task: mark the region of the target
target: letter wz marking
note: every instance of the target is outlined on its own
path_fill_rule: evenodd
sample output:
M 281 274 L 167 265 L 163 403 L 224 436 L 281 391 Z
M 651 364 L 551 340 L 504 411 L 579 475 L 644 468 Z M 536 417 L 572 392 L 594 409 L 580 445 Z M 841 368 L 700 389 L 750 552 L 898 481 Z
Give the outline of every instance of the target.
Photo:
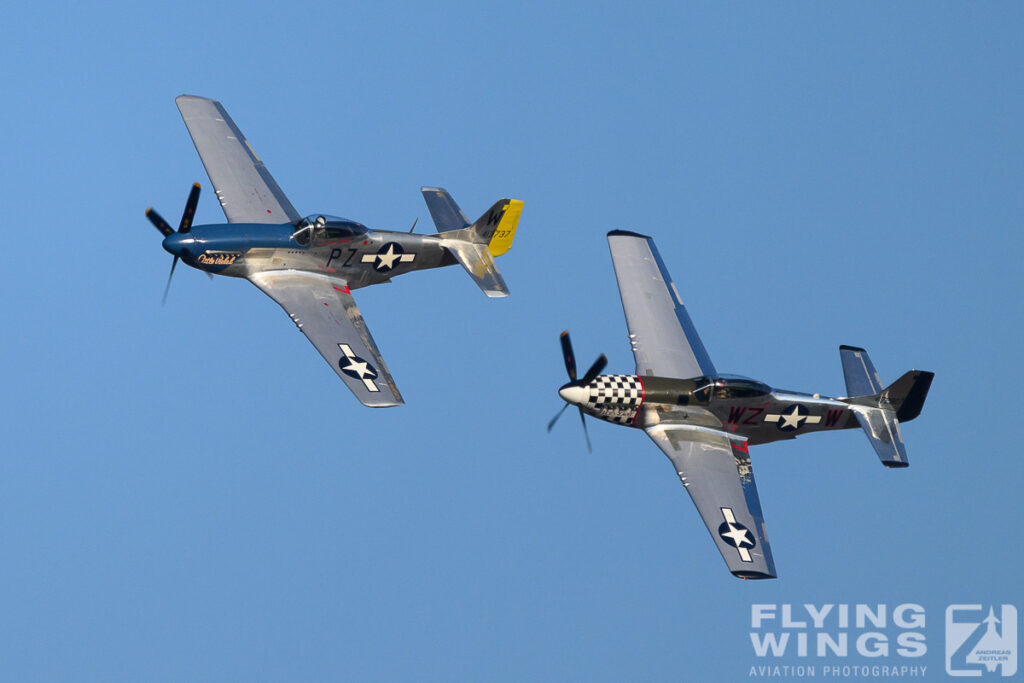
M 764 408 L 754 407 L 748 407 L 746 410 L 749 416 L 744 419 L 743 424 L 746 425 L 754 426 L 758 425 L 757 418 L 764 412 Z

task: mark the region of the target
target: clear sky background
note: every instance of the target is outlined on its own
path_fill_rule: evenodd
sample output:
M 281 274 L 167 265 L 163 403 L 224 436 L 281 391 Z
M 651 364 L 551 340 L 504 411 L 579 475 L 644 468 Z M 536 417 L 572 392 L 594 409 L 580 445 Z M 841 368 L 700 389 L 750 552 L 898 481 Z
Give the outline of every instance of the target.
M 4 150 L 0 162 L 5 229 L 0 418 L 0 677 L 11 680 L 658 680 L 739 680 L 757 663 L 748 636 L 752 603 L 919 603 L 928 609 L 926 666 L 938 677 L 943 666 L 943 611 L 950 602 L 1024 603 L 1021 598 L 1020 427 L 1024 81 L 1020 3 L 833 3 L 619 6 L 600 3 L 271 3 L 11 3 L 1 12 Z M 923 416 L 904 428 L 911 468 L 888 472 L 859 431 L 816 435 L 751 451 L 780 579 L 745 583 L 730 575 L 668 461 L 641 432 L 590 421 L 594 452 L 588 455 L 574 414 L 545 434 L 564 376 L 557 335 L 569 327 L 582 366 L 604 351 L 612 373 L 634 370 L 604 233 L 619 227 L 653 235 L 717 367 L 797 390 L 844 394 L 838 344 L 864 345 L 887 382 L 913 367 L 937 373 Z M 165 308 L 159 302 L 171 260 L 142 212 L 151 204 L 176 224 L 191 182 L 204 184 L 196 222 L 222 222 L 223 215 L 173 101 L 182 92 L 221 99 L 300 213 L 329 212 L 384 229 L 432 231 L 419 186 L 444 185 L 473 219 L 502 196 L 526 201 L 515 245 L 499 262 L 513 296 L 489 301 L 458 267 L 411 274 L 355 295 L 408 405 L 383 411 L 362 408 L 277 306 L 249 284 L 179 268 Z

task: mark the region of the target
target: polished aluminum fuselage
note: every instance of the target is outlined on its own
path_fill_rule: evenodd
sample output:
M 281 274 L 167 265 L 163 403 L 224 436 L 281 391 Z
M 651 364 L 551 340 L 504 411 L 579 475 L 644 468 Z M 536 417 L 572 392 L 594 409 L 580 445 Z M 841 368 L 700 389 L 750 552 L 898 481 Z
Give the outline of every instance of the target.
M 842 400 L 818 395 L 772 389 L 759 383 L 717 378 L 680 379 L 629 375 L 602 375 L 582 387 L 585 396 L 578 404 L 589 415 L 610 422 L 642 428 L 648 428 L 663 423 L 698 426 L 719 430 L 746 438 L 751 445 L 792 438 L 808 432 L 860 427 L 849 403 Z M 759 384 L 763 389 L 751 388 Z
M 312 240 L 310 244 L 302 245 L 295 241 L 293 225 L 228 224 L 194 226 L 190 234 L 172 237 L 176 250 L 188 265 L 218 275 L 246 278 L 256 273 L 275 270 L 295 270 L 326 275 L 343 280 L 351 290 L 385 282 L 408 272 L 451 265 L 457 263 L 437 236 L 398 232 L 373 230 L 340 239 Z

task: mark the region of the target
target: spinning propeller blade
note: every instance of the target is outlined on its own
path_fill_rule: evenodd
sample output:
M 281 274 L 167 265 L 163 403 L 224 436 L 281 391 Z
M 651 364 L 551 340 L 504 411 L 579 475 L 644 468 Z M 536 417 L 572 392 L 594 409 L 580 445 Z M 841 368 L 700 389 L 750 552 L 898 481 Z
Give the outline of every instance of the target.
M 146 215 L 152 224 L 165 236 L 172 235 L 174 231 L 170 226 L 153 208 L 147 208 Z
M 169 289 L 175 268 L 177 263 L 179 259 L 178 256 L 175 256 L 172 262 L 172 267 L 169 274 L 162 300 L 162 307 L 166 304 L 167 297 L 169 292 Z
M 561 346 L 563 353 L 566 370 L 571 381 L 575 381 L 577 377 L 577 372 L 574 354 L 568 330 L 562 332 L 560 338 Z
M 585 418 L 585 414 L 582 407 L 580 407 L 579 412 L 586 442 L 588 449 L 588 453 L 592 453 L 592 446 L 590 441 L 587 427 Z
M 608 360 L 603 353 L 592 365 L 580 381 L 581 386 L 588 384 L 597 377 L 607 364 Z
M 568 330 L 561 332 L 560 341 L 567 373 L 570 381 L 566 386 L 585 386 L 594 380 L 609 362 L 604 354 L 598 357 L 581 379 L 577 380 L 577 366 Z M 592 453 L 592 448 L 586 423 L 585 414 L 582 406 L 578 406 L 580 416 L 588 451 Z M 568 406 L 568 401 L 548 424 L 547 429 L 549 433 Z
M 190 233 L 201 189 L 201 185 L 195 182 L 190 190 L 177 232 L 182 233 Z M 149 207 L 146 211 L 146 216 L 150 221 L 166 238 L 175 232 L 159 213 Z M 162 301 L 163 306 L 166 302 L 170 285 L 179 257 L 175 254 L 165 289 Z
M 554 425 L 569 406 L 566 402 L 561 409 L 549 422 L 547 428 L 548 433 L 550 433 Z
M 197 205 L 201 188 L 200 183 L 194 183 L 189 193 L 184 211 L 178 229 L 178 233 L 186 233 L 190 232 L 192 223 Z

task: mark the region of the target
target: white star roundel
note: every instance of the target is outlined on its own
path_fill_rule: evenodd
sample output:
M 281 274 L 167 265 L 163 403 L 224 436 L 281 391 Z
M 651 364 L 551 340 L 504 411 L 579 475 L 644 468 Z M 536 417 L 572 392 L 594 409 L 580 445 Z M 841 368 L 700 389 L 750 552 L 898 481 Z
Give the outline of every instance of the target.
M 718 534 L 724 542 L 736 549 L 742 562 L 751 562 L 752 560 L 749 550 L 755 547 L 756 543 L 754 535 L 747 527 L 736 520 L 732 509 L 724 506 L 721 511 L 725 521 L 718 527 Z
M 377 254 L 366 254 L 361 259 L 363 263 L 373 263 L 374 270 L 381 272 L 387 272 L 395 268 L 397 263 L 407 263 L 415 260 L 415 254 L 411 253 L 405 253 L 404 248 L 397 242 L 388 242 L 378 249 Z
M 780 413 L 774 414 L 768 414 L 764 417 L 765 422 L 774 422 L 779 430 L 785 432 L 797 430 L 805 424 L 818 424 L 821 420 L 821 416 L 810 415 L 807 407 L 799 403 L 792 404 Z
M 739 548 L 751 548 L 755 546 L 755 542 L 752 535 L 745 526 L 737 522 L 723 522 L 720 526 L 718 530 L 719 535 L 728 543 L 733 546 Z
M 339 360 L 339 368 L 346 375 L 355 379 L 362 381 L 367 390 L 373 392 L 379 392 L 378 388 L 372 381 L 378 377 L 378 372 L 369 362 L 362 358 L 355 355 L 350 346 L 342 343 L 337 344 L 343 355 Z

